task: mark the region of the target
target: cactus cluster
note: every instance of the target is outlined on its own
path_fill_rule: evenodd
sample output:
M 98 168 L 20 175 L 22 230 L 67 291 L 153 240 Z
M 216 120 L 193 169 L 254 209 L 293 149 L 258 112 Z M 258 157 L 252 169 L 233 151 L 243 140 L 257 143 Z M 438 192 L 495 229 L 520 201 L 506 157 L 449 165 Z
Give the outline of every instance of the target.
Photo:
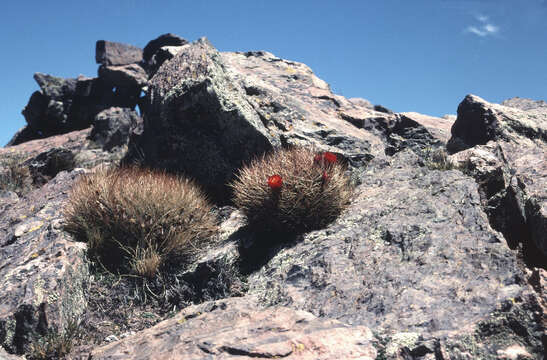
M 328 152 L 318 153 L 309 149 L 296 147 L 276 151 L 256 159 L 240 170 L 231 186 L 233 190 L 233 200 L 236 206 L 246 214 L 250 226 L 258 229 L 267 231 L 272 230 L 286 232 L 303 232 L 321 228 L 334 220 L 341 212 L 350 200 L 351 188 L 345 167 L 337 158 L 335 154 Z

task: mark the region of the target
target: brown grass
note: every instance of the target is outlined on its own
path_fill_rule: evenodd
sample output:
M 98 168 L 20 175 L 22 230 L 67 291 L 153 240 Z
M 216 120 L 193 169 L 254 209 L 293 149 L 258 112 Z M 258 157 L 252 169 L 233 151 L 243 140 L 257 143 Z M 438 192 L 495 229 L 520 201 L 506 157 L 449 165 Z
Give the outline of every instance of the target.
M 339 162 L 332 164 L 314 163 L 314 157 L 317 153 L 312 150 L 304 148 L 292 148 L 277 151 L 254 160 L 247 166 L 241 169 L 232 185 L 234 195 L 233 201 L 246 215 L 250 225 L 267 230 L 298 232 L 322 228 L 337 217 L 349 202 L 352 192 L 349 180 L 345 173 L 347 168 Z M 272 190 L 268 185 L 268 178 L 275 174 L 281 175 L 284 185 L 278 190 Z
M 151 278 L 164 266 L 188 262 L 206 246 L 216 231 L 216 221 L 209 204 L 203 194 L 190 180 L 160 172 L 133 167 L 117 169 L 101 169 L 91 174 L 83 176 L 75 185 L 70 195 L 68 205 L 65 210 L 66 224 L 65 229 L 78 239 L 87 242 L 90 253 L 98 258 L 107 268 Z
M 23 195 L 29 191 L 32 187 L 32 178 L 28 166 L 24 164 L 26 157 L 19 153 L 16 152 L 12 153 L 6 153 L 0 160 L 0 190 L 13 191 L 19 195 Z

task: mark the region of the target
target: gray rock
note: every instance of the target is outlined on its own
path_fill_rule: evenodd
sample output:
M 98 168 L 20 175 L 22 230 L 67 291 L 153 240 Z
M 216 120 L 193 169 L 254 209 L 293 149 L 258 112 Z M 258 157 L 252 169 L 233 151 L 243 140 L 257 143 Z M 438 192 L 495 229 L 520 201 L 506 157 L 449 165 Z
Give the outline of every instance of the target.
M 37 73 L 33 76 L 42 90 L 33 93 L 27 105 L 22 112 L 28 124 L 28 129 L 19 135 L 10 142 L 12 146 L 27 141 L 35 139 L 59 134 L 81 129 L 90 125 L 89 117 L 82 113 L 88 113 L 93 111 L 94 107 L 85 106 L 85 111 L 80 110 L 84 103 L 89 102 L 89 96 L 83 96 L 81 88 L 81 79 L 64 79 L 45 74 Z M 91 101 L 96 107 L 97 101 Z
M 144 118 L 144 130 L 139 142 L 132 147 L 141 148 L 147 164 L 183 172 L 197 179 L 216 198 L 226 200 L 227 191 L 225 187 L 241 164 L 270 149 L 284 145 L 307 145 L 335 152 L 344 157 L 352 164 L 360 167 L 376 155 L 383 156 L 383 146 L 379 138 L 348 123 L 339 116 L 338 109 L 343 105 L 356 107 L 343 98 L 333 95 L 326 84 L 315 76 L 307 66 L 277 58 L 267 53 L 219 53 L 204 39 L 182 47 L 182 51 L 162 67 L 150 81 L 147 109 Z
M 61 78 L 46 74 L 40 73 L 35 73 L 34 78 L 40 87 L 43 95 L 51 99 L 59 101 L 66 101 L 72 98 L 74 94 L 76 87 L 77 79 L 70 78 L 68 79 Z
M 458 116 L 451 130 L 452 136 L 447 146 L 448 150 L 453 153 L 478 145 L 483 145 L 490 141 L 498 140 L 509 141 L 516 141 L 523 138 L 541 142 L 547 142 L 547 111 L 540 108 L 527 111 L 490 103 L 474 95 L 467 95 L 458 107 Z
M 465 102 L 473 102 L 475 124 L 491 123 L 489 134 L 496 135 L 491 139 L 485 136 L 483 140 L 492 140 L 481 146 L 477 146 L 454 155 L 454 159 L 465 165 L 481 186 L 483 196 L 487 211 L 495 228 L 503 233 L 513 247 L 523 243 L 532 263 L 539 265 L 545 264 L 547 253 L 547 164 L 544 157 L 547 152 L 547 108 L 539 107 L 525 111 L 515 108 L 492 104 L 470 95 Z M 467 111 L 463 111 L 461 119 L 459 113 L 454 128 L 460 122 L 449 143 L 454 144 L 455 132 L 465 142 L 475 135 L 470 134 L 477 128 L 464 128 L 461 121 L 465 122 Z M 467 105 L 459 105 L 465 109 Z
M 219 359 L 267 358 L 316 359 L 349 359 L 372 360 L 376 358 L 377 352 L 372 345 L 373 336 L 371 331 L 363 326 L 349 326 L 335 320 L 319 318 L 305 311 L 297 311 L 284 307 L 275 307 L 261 310 L 251 298 L 233 298 L 189 307 L 170 319 L 162 322 L 151 328 L 117 342 L 95 349 L 91 354 L 92 358 L 115 359 L 122 357 L 127 359 Z
M 129 138 L 130 130 L 138 125 L 142 120 L 138 114 L 133 109 L 113 107 L 105 110 L 96 115 L 90 137 L 91 140 L 106 150 L 111 150 L 115 147 L 118 147 L 127 144 Z
M 69 171 L 73 170 L 75 166 L 74 153 L 70 150 L 63 148 L 54 148 L 40 154 L 33 158 L 26 161 L 35 185 L 39 185 L 40 186 L 46 183 L 57 175 L 60 171 Z
M 460 329 L 478 327 L 481 321 L 512 299 L 530 296 L 519 302 L 519 322 L 528 329 L 521 340 L 530 344 L 530 350 L 536 353 L 541 346 L 541 332 L 537 321 L 526 317 L 526 306 L 534 307 L 534 296 L 515 257 L 499 233 L 490 228 L 487 217 L 481 208 L 481 200 L 474 181 L 458 171 L 433 171 L 419 165 L 418 157 L 406 150 L 397 154 L 387 163 L 373 161 L 362 177 L 362 184 L 357 189 L 351 206 L 336 222 L 324 230 L 308 233 L 299 243 L 275 247 L 266 256 L 254 250 L 242 255 L 242 262 L 256 262 L 258 270 L 250 275 L 249 294 L 258 296 L 262 303 L 267 306 L 282 305 L 311 312 L 317 316 L 333 318 L 352 325 L 363 325 L 375 330 L 382 337 L 402 332 L 415 332 L 424 340 L 445 340 L 459 333 Z M 484 336 L 484 343 L 495 341 Z M 519 335 L 512 334 L 510 338 L 519 339 Z
M 188 43 L 188 41 L 174 34 L 169 33 L 161 35 L 155 39 L 150 41 L 144 48 L 143 53 L 143 60 L 148 63 L 152 60 L 152 58 L 156 53 L 159 50 L 163 47 L 168 46 L 180 46 L 184 45 Z
M 503 101 L 500 105 L 517 108 L 518 109 L 527 111 L 528 110 L 538 109 L 542 108 L 547 109 L 547 102 L 540 100 L 535 100 L 524 98 L 515 97 Z
M 84 253 L 85 245 L 71 241 L 66 233 L 53 223 L 62 218 L 61 213 L 66 194 L 74 179 L 82 171 L 69 173 L 63 172 L 42 188 L 31 192 L 22 199 L 4 210 L 0 219 L 0 279 L 3 289 L 0 293 L 0 345 L 11 353 L 22 353 L 29 350 L 29 344 L 38 337 L 45 335 L 47 331 L 65 328 L 68 322 L 76 319 L 85 312 L 86 301 L 83 295 L 83 285 L 87 275 L 87 266 L 84 261 Z
M 148 80 L 148 76 L 144 69 L 139 64 L 127 64 L 129 65 L 109 66 L 100 66 L 98 71 L 99 77 L 107 83 L 117 87 L 132 87 L 139 88 L 140 93 L 140 88 L 146 85 Z
M 103 40 L 99 40 L 96 44 L 96 53 L 95 58 L 97 63 L 108 66 L 115 65 L 125 65 L 142 62 L 142 49 L 131 45 L 116 42 L 112 42 Z

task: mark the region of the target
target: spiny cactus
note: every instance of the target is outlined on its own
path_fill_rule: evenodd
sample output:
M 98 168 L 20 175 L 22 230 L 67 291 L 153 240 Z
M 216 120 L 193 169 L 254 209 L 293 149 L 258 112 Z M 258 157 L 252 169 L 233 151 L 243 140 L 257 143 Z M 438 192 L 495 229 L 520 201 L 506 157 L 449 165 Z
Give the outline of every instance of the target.
M 265 230 L 274 230 L 292 232 L 299 232 L 322 228 L 336 218 L 349 202 L 352 191 L 345 167 L 337 158 L 335 154 L 328 152 L 317 153 L 309 149 L 296 147 L 288 149 L 282 149 L 256 159 L 240 170 L 231 186 L 233 190 L 233 203 L 246 214 L 250 226 Z

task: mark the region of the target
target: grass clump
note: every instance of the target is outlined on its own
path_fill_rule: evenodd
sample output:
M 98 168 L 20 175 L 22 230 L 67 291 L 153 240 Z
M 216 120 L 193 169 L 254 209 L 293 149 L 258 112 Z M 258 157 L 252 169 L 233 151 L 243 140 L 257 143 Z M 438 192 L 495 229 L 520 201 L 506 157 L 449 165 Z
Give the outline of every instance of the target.
M 153 278 L 159 271 L 172 265 L 177 267 L 190 261 L 209 241 L 216 231 L 216 218 L 211 212 L 211 207 L 203 194 L 192 181 L 162 172 L 133 167 L 114 169 L 101 169 L 91 174 L 82 176 L 72 189 L 65 212 L 66 222 L 65 229 L 79 239 L 88 243 L 89 252 L 110 270 L 116 270 L 120 273 L 134 274 L 146 278 Z
M 352 190 L 349 179 L 346 175 L 346 167 L 337 159 L 336 155 L 328 152 L 318 153 L 309 149 L 296 147 L 287 149 L 282 149 L 256 159 L 240 170 L 231 186 L 233 190 L 233 200 L 236 206 L 246 214 L 250 226 L 265 230 L 272 230 L 297 233 L 322 228 L 335 219 L 348 204 L 351 196 Z
M 449 154 L 447 152 L 444 148 L 438 148 L 436 149 L 428 149 L 425 153 L 425 164 L 429 169 L 434 170 L 444 170 L 442 171 L 451 170 L 457 168 L 456 164 L 449 158 Z
M 0 190 L 13 191 L 19 195 L 23 195 L 29 191 L 32 187 L 32 179 L 30 171 L 28 167 L 24 162 L 27 159 L 21 153 L 7 153 L 0 160 Z
M 30 346 L 30 352 L 28 355 L 28 359 L 34 360 L 63 359 L 73 350 L 74 343 L 80 336 L 80 330 L 78 322 L 74 321 L 69 321 L 67 327 L 61 332 L 57 332 L 53 330 L 48 330 L 47 334 L 33 342 Z

